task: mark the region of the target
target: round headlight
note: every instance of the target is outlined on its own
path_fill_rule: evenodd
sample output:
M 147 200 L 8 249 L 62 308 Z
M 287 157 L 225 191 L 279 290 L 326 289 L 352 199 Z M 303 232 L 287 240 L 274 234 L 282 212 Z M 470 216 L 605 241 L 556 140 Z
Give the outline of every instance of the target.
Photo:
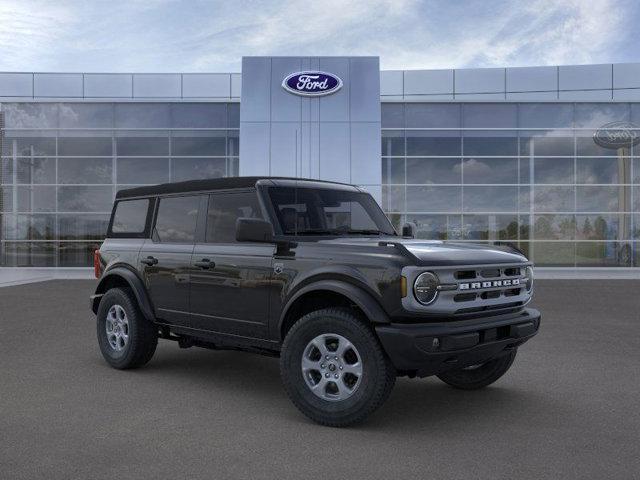
M 439 282 L 438 277 L 434 274 L 430 272 L 425 272 L 418 276 L 414 284 L 414 294 L 417 300 L 423 305 L 427 305 L 433 302 L 436 298 L 438 291 L 437 286 L 438 288 Z
M 534 282 L 533 270 L 531 266 L 529 266 L 525 269 L 526 287 L 527 292 L 531 292 L 533 288 L 533 280 Z

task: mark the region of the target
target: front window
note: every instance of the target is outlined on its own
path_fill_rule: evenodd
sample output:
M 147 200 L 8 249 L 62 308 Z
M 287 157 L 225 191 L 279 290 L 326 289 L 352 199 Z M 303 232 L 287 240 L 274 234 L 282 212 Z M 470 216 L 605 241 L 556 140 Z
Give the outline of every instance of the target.
M 393 228 L 375 201 L 369 194 L 347 190 L 286 187 L 271 187 L 269 191 L 269 196 L 283 234 L 296 236 L 313 235 L 395 235 Z

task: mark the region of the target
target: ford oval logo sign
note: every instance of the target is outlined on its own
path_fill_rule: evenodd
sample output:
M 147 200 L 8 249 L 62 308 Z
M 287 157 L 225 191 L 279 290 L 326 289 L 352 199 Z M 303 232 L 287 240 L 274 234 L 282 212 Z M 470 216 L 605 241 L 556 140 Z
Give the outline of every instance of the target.
M 640 127 L 630 122 L 613 122 L 604 125 L 596 131 L 593 138 L 595 143 L 604 148 L 615 149 L 629 147 L 636 145 L 640 142 Z
M 330 73 L 318 71 L 304 71 L 290 74 L 283 80 L 282 87 L 289 92 L 297 95 L 314 97 L 327 95 L 336 92 L 342 87 L 343 83 L 339 77 Z

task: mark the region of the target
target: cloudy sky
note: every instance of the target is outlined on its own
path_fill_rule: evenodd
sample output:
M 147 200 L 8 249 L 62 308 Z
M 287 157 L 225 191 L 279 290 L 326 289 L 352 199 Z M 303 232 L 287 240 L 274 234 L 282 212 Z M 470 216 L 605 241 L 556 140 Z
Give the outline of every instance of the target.
M 239 71 L 241 55 L 379 55 L 382 69 L 547 65 L 640 61 L 638 23 L 640 16 L 640 3 L 635 0 L 475 0 L 471 1 L 355 0 L 213 1 L 195 0 L 63 1 L 0 0 L 0 71 L 216 72 Z

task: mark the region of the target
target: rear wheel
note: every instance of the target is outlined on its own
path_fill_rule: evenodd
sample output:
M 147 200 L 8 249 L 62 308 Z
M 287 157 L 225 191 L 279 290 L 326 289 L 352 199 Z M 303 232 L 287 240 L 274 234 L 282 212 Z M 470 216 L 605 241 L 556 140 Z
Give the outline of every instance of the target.
M 395 382 L 396 372 L 383 351 L 371 328 L 347 309 L 333 308 L 315 311 L 302 317 L 289 331 L 283 344 L 280 363 L 281 373 L 285 389 L 292 401 L 303 414 L 320 424 L 337 427 L 346 426 L 362 421 L 381 405 L 388 397 Z
M 97 314 L 97 333 L 99 346 L 105 360 L 113 367 L 119 369 L 126 369 L 139 367 L 147 363 L 152 357 L 155 351 L 158 340 L 157 328 L 143 316 L 138 307 L 135 298 L 128 289 L 114 288 L 107 291 L 101 299 Z
M 458 389 L 470 390 L 481 389 L 493 383 L 503 376 L 508 371 L 515 359 L 517 351 L 514 349 L 509 353 L 480 364 L 467 367 L 457 370 L 450 371 L 437 375 L 440 380 Z

